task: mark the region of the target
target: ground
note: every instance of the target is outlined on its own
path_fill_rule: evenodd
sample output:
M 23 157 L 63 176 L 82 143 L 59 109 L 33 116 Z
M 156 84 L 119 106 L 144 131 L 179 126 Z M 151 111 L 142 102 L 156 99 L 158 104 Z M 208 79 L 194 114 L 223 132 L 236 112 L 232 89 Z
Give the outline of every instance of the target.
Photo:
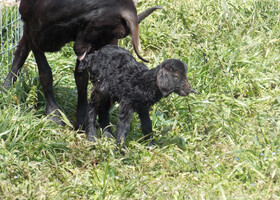
M 180 97 L 175 94 L 162 100 L 151 109 L 156 146 L 148 147 L 140 140 L 142 136 L 138 117 L 134 115 L 131 124 L 131 131 L 128 138 L 125 152 L 116 151 L 115 143 L 101 136 L 95 143 L 88 142 L 83 134 L 79 134 L 72 128 L 75 120 L 76 92 L 73 73 L 76 58 L 72 50 L 72 44 L 67 45 L 61 52 L 47 55 L 54 74 L 54 86 L 56 97 L 63 113 L 64 127 L 60 127 L 46 119 L 44 109 L 45 105 L 34 59 L 31 53 L 19 79 L 7 94 L 0 93 L 0 182 L 0 199 L 225 199 L 279 199 L 280 155 L 279 138 L 280 120 L 280 87 L 279 83 L 280 71 L 280 5 L 278 0 L 251 1 L 195 0 L 176 1 L 166 0 L 140 1 L 138 5 L 139 12 L 152 5 L 162 5 L 165 10 L 158 10 L 140 25 L 141 55 L 150 60 L 148 67 L 152 68 L 168 58 L 179 58 L 189 66 L 189 82 L 200 95 L 193 94 L 188 97 Z M 115 104 L 111 112 L 113 130 L 115 130 L 118 106 Z M 133 52 L 130 38 L 121 41 L 119 45 Z M 1 73 L 1 80 L 7 74 Z

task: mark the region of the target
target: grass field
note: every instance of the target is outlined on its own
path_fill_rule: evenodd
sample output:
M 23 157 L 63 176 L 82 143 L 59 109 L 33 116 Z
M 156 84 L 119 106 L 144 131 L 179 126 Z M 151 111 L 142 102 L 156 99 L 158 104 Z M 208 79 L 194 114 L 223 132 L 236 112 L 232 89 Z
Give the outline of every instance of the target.
M 61 52 L 46 55 L 53 70 L 55 94 L 61 109 L 65 113 L 64 122 L 68 125 L 60 127 L 47 120 L 45 115 L 44 100 L 38 78 L 36 64 L 31 53 L 17 82 L 7 94 L 0 93 L 0 199 L 181 199 L 280 199 L 280 86 L 279 82 L 280 72 L 280 0 L 186 0 L 182 1 L 162 0 L 151 1 L 143 0 L 138 5 L 139 12 L 155 4 L 164 6 L 164 10 L 158 10 L 141 24 L 141 55 L 150 60 L 148 67 L 152 68 L 167 58 L 179 58 L 189 66 L 188 78 L 193 88 L 201 94 L 182 98 L 174 94 L 162 100 L 151 109 L 156 146 L 150 149 L 139 141 L 142 136 L 138 117 L 134 115 L 131 124 L 131 130 L 127 142 L 128 147 L 125 154 L 115 151 L 115 143 L 102 137 L 95 143 L 89 143 L 83 134 L 76 134 L 72 125 L 75 121 L 76 91 L 73 73 L 76 58 L 72 50 L 72 44 L 65 46 Z M 112 108 L 112 126 L 115 131 L 118 106 Z M 120 41 L 120 45 L 132 51 L 130 37 Z M 3 72 L 0 76 L 2 81 L 6 74 Z

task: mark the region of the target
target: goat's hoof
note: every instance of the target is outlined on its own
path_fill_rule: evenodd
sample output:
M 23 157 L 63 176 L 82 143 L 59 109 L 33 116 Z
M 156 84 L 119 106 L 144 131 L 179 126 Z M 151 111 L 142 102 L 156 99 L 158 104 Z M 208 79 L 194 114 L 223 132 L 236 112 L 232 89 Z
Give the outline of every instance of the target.
M 0 90 L 3 90 L 1 91 L 6 92 L 7 89 L 8 91 L 11 87 L 11 81 L 7 80 L 6 80 L 3 85 L 4 86 L 0 86 Z
M 6 88 L 3 86 L 4 87 L 0 86 L 0 93 L 8 94 L 7 93 L 6 89 L 8 88 Z
M 60 126 L 64 126 L 64 122 L 62 120 L 62 111 L 61 111 L 58 109 L 47 109 L 47 118 L 54 122 L 55 123 Z M 50 111 L 51 110 L 53 111 Z

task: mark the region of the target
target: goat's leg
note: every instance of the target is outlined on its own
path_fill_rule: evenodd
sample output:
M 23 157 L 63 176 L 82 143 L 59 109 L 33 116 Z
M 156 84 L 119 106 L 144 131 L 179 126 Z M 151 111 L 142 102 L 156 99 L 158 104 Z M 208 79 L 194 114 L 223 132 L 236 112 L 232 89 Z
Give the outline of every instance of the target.
M 95 100 L 96 96 L 95 96 L 94 91 L 91 96 L 90 102 L 87 109 L 87 114 L 85 120 L 85 124 L 86 134 L 89 141 L 95 141 L 95 137 L 97 136 L 95 128 L 96 113 L 95 105 L 96 101 Z
M 76 129 L 82 128 L 83 130 L 84 122 L 85 118 L 87 109 L 87 93 L 88 79 L 89 79 L 87 70 L 85 68 L 81 73 L 78 69 L 79 61 L 78 58 L 76 62 L 75 72 L 74 72 L 77 89 L 78 93 L 78 97 L 76 115 L 76 121 L 77 119 L 76 125 Z
M 11 69 L 7 76 L 3 85 L 4 88 L 9 89 L 11 85 L 11 83 L 13 83 L 15 82 L 18 75 L 30 51 L 30 46 L 29 48 L 28 42 L 24 34 L 18 44 L 17 48 L 14 54 L 14 58 Z
M 104 98 L 104 99 L 100 101 L 100 106 L 99 104 L 98 111 L 99 119 L 98 121 L 100 126 L 103 130 L 106 136 L 110 138 L 114 138 L 113 137 L 112 131 L 110 126 L 109 128 L 110 122 L 109 112 L 111 105 L 111 99 L 109 98 Z
M 153 145 L 154 141 L 153 142 L 153 137 L 151 133 L 152 133 L 152 122 L 149 115 L 149 108 L 147 107 L 143 108 L 142 108 L 138 110 L 137 111 L 137 112 L 139 116 L 141 124 L 141 128 L 143 133 L 145 137 L 145 140 L 151 140 L 151 143 L 150 141 L 149 145 Z
M 131 116 L 133 112 L 132 106 L 131 105 L 124 102 L 120 102 L 120 106 L 118 116 L 117 133 L 117 138 L 116 143 L 121 145 L 124 144 L 126 137 L 130 130 L 130 124 Z
M 50 118 L 59 125 L 64 125 L 59 117 L 61 116 L 58 110 L 59 108 L 57 104 L 54 96 L 53 87 L 53 78 L 52 74 L 51 69 L 43 52 L 32 50 L 36 61 L 38 66 L 40 82 L 43 88 L 46 104 L 46 111 L 47 115 L 51 114 L 52 113 L 55 115 Z

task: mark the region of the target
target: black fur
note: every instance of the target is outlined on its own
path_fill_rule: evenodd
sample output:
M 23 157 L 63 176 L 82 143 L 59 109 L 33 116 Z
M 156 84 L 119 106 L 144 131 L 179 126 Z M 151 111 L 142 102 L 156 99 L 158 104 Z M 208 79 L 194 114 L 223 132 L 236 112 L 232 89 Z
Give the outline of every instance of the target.
M 94 87 L 91 97 L 90 104 L 88 108 L 86 131 L 88 138 L 93 141 L 96 136 L 95 125 L 96 116 L 99 115 L 99 124 L 104 130 L 109 124 L 109 111 L 111 102 L 119 102 L 119 118 L 117 126 L 117 143 L 125 142 L 125 138 L 130 128 L 130 120 L 132 112 L 136 111 L 139 115 L 141 123 L 142 132 L 149 138 L 148 134 L 152 132 L 152 123 L 149 116 L 149 108 L 163 97 L 167 97 L 170 93 L 174 92 L 182 96 L 186 96 L 191 92 L 197 93 L 191 87 L 187 79 L 187 66 L 179 60 L 171 59 L 165 61 L 155 68 L 150 70 L 143 64 L 137 62 L 127 50 L 113 45 L 108 45 L 93 54 L 87 56 L 80 65 L 80 70 L 87 68 L 90 74 L 90 79 Z M 108 137 L 112 133 L 111 129 L 107 127 Z
M 59 51 L 67 42 L 74 41 L 74 50 L 78 58 L 76 64 L 75 77 L 78 93 L 77 118 L 77 128 L 83 124 L 84 119 L 87 107 L 87 95 L 88 73 L 84 71 L 78 73 L 77 68 L 80 62 L 86 53 L 96 50 L 108 44 L 117 44 L 119 39 L 125 37 L 131 33 L 134 48 L 137 55 L 142 58 L 138 52 L 139 34 L 138 23 L 155 10 L 161 7 L 154 7 L 137 16 L 137 12 L 133 0 L 21 0 L 19 9 L 24 25 L 23 35 L 16 50 L 11 70 L 7 76 L 3 85 L 6 89 L 10 88 L 11 83 L 15 81 L 30 51 L 32 51 L 37 62 L 40 80 L 43 87 L 46 103 L 46 112 L 49 114 L 55 111 L 55 115 L 52 119 L 61 125 L 62 123 L 59 118 L 58 106 L 54 97 L 52 72 L 43 52 L 52 52 Z

